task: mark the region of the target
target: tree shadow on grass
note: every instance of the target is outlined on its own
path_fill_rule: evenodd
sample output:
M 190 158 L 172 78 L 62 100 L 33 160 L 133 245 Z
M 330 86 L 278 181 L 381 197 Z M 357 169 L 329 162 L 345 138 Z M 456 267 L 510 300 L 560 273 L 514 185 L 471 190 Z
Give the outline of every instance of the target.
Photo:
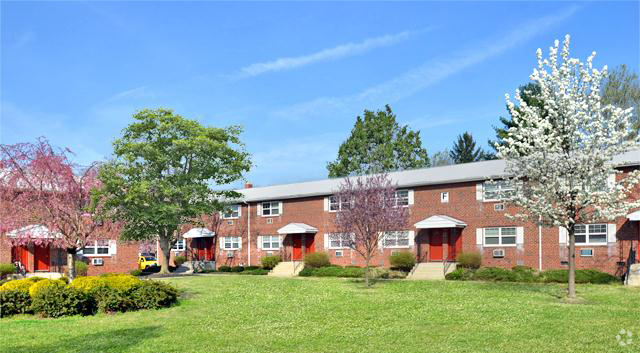
M 103 330 L 85 335 L 72 335 L 71 331 L 68 336 L 61 337 L 53 334 L 45 342 L 36 342 L 35 339 L 20 338 L 20 342 L 12 342 L 11 339 L 0 342 L 0 351 L 16 353 L 35 353 L 44 352 L 49 353 L 58 352 L 63 353 L 106 352 L 120 352 L 125 351 L 139 344 L 140 342 L 154 338 L 159 336 L 158 330 L 161 326 L 145 326 L 141 327 L 116 329 L 110 330 Z

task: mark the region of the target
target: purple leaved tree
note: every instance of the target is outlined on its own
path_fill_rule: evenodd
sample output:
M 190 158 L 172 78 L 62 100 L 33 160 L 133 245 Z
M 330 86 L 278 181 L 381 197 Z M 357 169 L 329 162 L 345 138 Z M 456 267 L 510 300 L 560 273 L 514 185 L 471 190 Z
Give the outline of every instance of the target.
M 405 230 L 408 219 L 408 208 L 397 206 L 395 188 L 387 174 L 379 174 L 366 177 L 350 178 L 345 178 L 339 187 L 338 191 L 333 197 L 332 207 L 336 210 L 335 226 L 343 240 L 349 247 L 357 252 L 365 260 L 365 286 L 370 287 L 370 262 L 377 252 L 386 232 Z

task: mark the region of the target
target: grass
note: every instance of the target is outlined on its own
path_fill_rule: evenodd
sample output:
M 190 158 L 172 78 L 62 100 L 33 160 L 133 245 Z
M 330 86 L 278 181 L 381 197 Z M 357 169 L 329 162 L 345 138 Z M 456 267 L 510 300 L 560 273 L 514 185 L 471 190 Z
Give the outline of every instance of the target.
M 569 304 L 563 299 L 564 285 L 428 281 L 379 281 L 371 290 L 354 280 L 328 278 L 282 279 L 263 276 L 206 275 L 167 280 L 185 291 L 185 297 L 178 306 L 163 310 L 55 319 L 40 319 L 24 316 L 0 320 L 0 352 L 294 352 L 603 352 L 640 351 L 640 306 L 640 289 L 603 285 L 578 285 L 581 302 Z M 634 333 L 634 342 L 628 347 L 619 347 L 614 336 L 623 328 Z

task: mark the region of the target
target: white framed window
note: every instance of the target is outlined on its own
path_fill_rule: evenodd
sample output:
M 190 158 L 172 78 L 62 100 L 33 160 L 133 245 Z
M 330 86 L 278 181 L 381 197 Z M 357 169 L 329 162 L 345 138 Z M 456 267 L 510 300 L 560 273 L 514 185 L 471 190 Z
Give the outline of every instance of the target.
M 236 219 L 240 217 L 241 213 L 241 209 L 240 205 L 229 205 L 225 207 L 225 209 L 222 214 L 224 219 Z
M 592 257 L 593 255 L 593 249 L 581 249 L 580 252 L 580 256 L 583 257 Z
M 484 228 L 484 246 L 515 246 L 516 242 L 517 232 L 516 227 L 498 227 L 494 228 Z
M 409 247 L 409 231 L 395 231 L 391 232 L 385 232 L 383 239 L 383 246 L 386 248 L 405 248 Z
M 277 216 L 281 214 L 280 204 L 282 204 L 278 201 L 272 201 L 270 202 L 265 202 L 261 203 L 262 216 Z
M 227 225 L 233 225 L 234 223 L 234 221 L 230 219 L 228 220 L 227 221 Z
M 241 238 L 239 237 L 222 237 L 222 249 L 227 250 L 236 250 L 240 249 Z
M 336 233 L 328 234 L 328 248 L 333 249 L 343 249 L 350 248 L 351 244 L 353 244 L 353 235 L 348 234 Z
M 449 193 L 447 192 L 442 192 L 441 191 L 440 196 L 441 203 L 448 203 L 449 201 Z
M 341 250 L 336 250 L 335 252 L 335 256 L 338 257 L 342 257 L 343 255 L 343 251 Z
M 393 199 L 393 203 L 395 207 L 401 207 L 408 206 L 409 204 L 409 190 L 397 190 L 394 192 Z
M 575 227 L 575 238 L 576 244 L 603 244 L 603 245 L 607 243 L 607 224 L 591 224 L 587 225 L 583 224 L 576 224 Z
M 261 236 L 261 246 L 263 250 L 276 250 L 280 249 L 280 237 L 276 235 L 268 235 L 264 236 Z
M 104 240 L 99 240 L 93 241 L 87 244 L 82 250 L 82 254 L 85 256 L 109 256 L 111 255 L 110 251 L 110 247 L 109 240 L 102 239 Z
M 331 212 L 335 212 L 344 209 L 346 209 L 350 206 L 350 202 L 345 200 L 341 200 L 338 196 L 330 196 L 329 199 L 329 211 Z
M 172 248 L 172 251 L 184 251 L 185 249 L 185 240 L 183 239 L 178 239 Z
M 504 180 L 500 180 L 492 182 L 485 182 L 483 185 L 483 201 L 496 201 L 507 200 L 513 197 L 515 190 L 514 186 L 510 181 Z

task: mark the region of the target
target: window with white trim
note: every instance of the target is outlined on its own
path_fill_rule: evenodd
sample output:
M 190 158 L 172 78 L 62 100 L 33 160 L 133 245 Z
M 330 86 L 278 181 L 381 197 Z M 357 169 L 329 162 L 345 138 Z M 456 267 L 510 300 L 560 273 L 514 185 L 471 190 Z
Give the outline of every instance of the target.
M 391 232 L 385 232 L 383 240 L 383 246 L 386 248 L 404 248 L 409 247 L 409 231 L 395 231 Z
M 328 235 L 329 244 L 329 248 L 334 249 L 341 249 L 350 248 L 353 243 L 353 235 L 347 234 L 337 233 L 333 233 Z
M 350 202 L 345 200 L 346 201 L 340 200 L 342 199 L 337 196 L 330 196 L 329 199 L 329 211 L 333 211 L 333 212 L 348 208 L 350 204 Z
M 110 251 L 109 240 L 97 240 L 89 243 L 82 249 L 82 254 L 86 256 L 106 256 L 110 255 Z
M 223 249 L 226 250 L 238 250 L 240 247 L 241 238 L 239 237 L 223 237 L 222 240 Z
M 280 209 L 280 202 L 276 201 L 272 201 L 270 202 L 264 202 L 261 204 L 262 212 L 262 216 L 276 216 L 280 215 L 281 210 Z
M 172 248 L 172 251 L 184 251 L 185 249 L 185 241 L 184 239 L 180 239 L 176 241 Z
M 262 236 L 261 241 L 261 245 L 263 250 L 278 250 L 280 247 L 280 237 L 276 235 L 271 236 L 267 235 L 268 236 Z
M 574 230 L 575 228 L 575 240 L 576 244 L 607 244 L 607 224 L 591 224 L 587 225 L 583 224 L 576 224 Z
M 484 245 L 491 246 L 516 245 L 516 227 L 497 227 L 495 228 L 484 228 Z
M 497 180 L 499 181 L 487 182 L 483 183 L 483 201 L 496 201 L 507 200 L 513 197 L 515 192 L 515 189 L 511 181 L 504 180 Z
M 583 257 L 592 257 L 593 255 L 593 249 L 581 249 L 580 252 L 580 256 Z
M 239 218 L 240 214 L 240 206 L 238 205 L 230 205 L 225 207 L 225 209 L 223 213 L 223 218 L 226 219 L 235 219 Z
M 401 206 L 401 207 L 410 205 L 409 204 L 409 190 L 396 190 L 393 195 L 393 201 L 392 201 L 395 207 Z

